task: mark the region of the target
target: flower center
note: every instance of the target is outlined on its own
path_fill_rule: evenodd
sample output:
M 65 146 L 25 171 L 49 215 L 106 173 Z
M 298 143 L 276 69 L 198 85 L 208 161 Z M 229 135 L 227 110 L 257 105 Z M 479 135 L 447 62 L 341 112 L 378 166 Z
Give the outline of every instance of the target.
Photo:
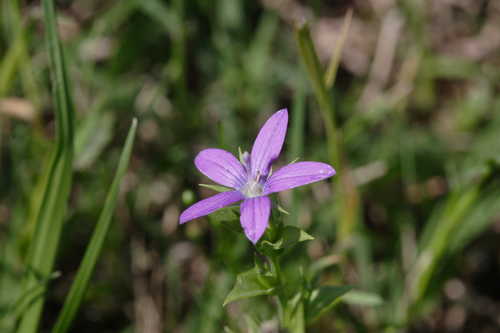
M 240 191 L 247 198 L 251 198 L 261 196 L 263 192 L 263 186 L 259 181 L 254 179 L 250 179 L 243 187 Z

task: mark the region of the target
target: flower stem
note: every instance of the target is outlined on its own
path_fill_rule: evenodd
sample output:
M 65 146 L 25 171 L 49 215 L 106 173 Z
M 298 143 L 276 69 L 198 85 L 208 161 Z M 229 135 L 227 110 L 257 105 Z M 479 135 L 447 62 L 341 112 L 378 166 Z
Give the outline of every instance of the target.
M 276 279 L 276 286 L 277 294 L 276 296 L 278 308 L 278 316 L 280 324 L 280 327 L 285 327 L 284 318 L 285 318 L 284 313 L 284 308 L 287 302 L 286 296 L 284 292 L 284 286 L 281 269 L 279 260 L 279 256 L 268 256 L 269 261 L 272 272 Z

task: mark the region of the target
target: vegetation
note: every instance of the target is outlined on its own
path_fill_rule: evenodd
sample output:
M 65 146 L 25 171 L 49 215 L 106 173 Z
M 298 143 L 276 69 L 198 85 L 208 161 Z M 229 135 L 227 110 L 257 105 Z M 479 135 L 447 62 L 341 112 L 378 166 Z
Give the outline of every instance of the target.
M 307 291 L 300 316 L 285 313 L 289 331 L 326 332 L 442 332 L 495 331 L 498 326 L 498 250 L 500 214 L 500 106 L 499 91 L 500 7 L 493 1 L 321 1 L 267 0 L 258 1 L 110 0 L 38 1 L 0 0 L 0 332 L 277 332 L 279 323 L 271 290 L 239 298 L 243 278 L 254 279 L 265 245 L 280 253 L 280 275 L 288 277 L 286 288 Z M 268 117 L 285 106 L 289 111 L 288 137 L 276 168 L 297 159 L 330 163 L 338 173 L 331 179 L 275 195 L 282 209 L 278 217 L 297 238 L 294 247 L 250 243 L 234 221 L 239 210 L 228 210 L 179 226 L 179 215 L 186 207 L 215 193 L 192 163 L 198 151 L 215 146 L 238 155 L 238 150 L 249 151 L 256 133 Z

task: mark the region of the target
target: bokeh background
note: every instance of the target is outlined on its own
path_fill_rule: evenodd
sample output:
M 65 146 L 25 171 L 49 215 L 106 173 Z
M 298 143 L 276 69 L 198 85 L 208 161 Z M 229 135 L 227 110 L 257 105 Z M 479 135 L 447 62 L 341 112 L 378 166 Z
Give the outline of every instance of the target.
M 207 217 L 178 227 L 178 215 L 188 205 L 213 193 L 197 184 L 210 182 L 193 167 L 193 156 L 204 147 L 221 147 L 236 154 L 239 148 L 249 150 L 257 131 L 268 116 L 284 106 L 290 109 L 289 133 L 280 164 L 297 159 L 331 162 L 322 114 L 300 54 L 294 29 L 307 20 L 322 67 L 326 70 L 339 41 L 346 14 L 352 8 L 352 19 L 345 39 L 335 82 L 329 92 L 342 148 L 342 167 L 335 182 L 328 181 L 280 194 L 281 205 L 290 212 L 286 223 L 298 225 L 316 237 L 284 258 L 288 275 L 303 269 L 318 275 L 323 284 L 350 284 L 357 290 L 311 327 L 307 332 L 500 332 L 500 180 L 498 170 L 500 159 L 500 2 L 493 0 L 357 0 L 353 1 L 245 0 L 78 0 L 57 2 L 58 20 L 76 111 L 74 183 L 55 270 L 61 274 L 51 282 L 42 322 L 43 330 L 52 326 L 84 252 L 115 171 L 120 151 L 133 116 L 139 119 L 138 136 L 113 223 L 91 285 L 71 332 L 223 332 L 225 327 L 246 333 L 248 322 L 259 323 L 262 332 L 276 332 L 273 308 L 264 297 L 221 306 L 237 274 L 253 266 L 254 249 L 242 234 L 226 230 Z M 41 7 L 39 1 L 1 0 L 0 17 L 0 249 L 2 277 L 0 288 L 0 322 L 7 317 L 9 305 L 16 298 L 33 229 L 29 216 L 40 197 L 39 175 L 54 139 L 54 117 Z

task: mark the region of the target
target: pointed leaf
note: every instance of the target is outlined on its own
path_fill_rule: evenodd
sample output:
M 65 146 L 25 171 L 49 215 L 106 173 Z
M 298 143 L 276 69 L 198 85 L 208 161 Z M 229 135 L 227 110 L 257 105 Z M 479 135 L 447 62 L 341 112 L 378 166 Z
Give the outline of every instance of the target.
M 307 322 L 311 323 L 318 319 L 338 302 L 343 295 L 353 288 L 349 286 L 322 286 L 312 291 L 307 306 L 306 310 L 306 314 Z
M 288 300 L 285 313 L 285 325 L 290 333 L 305 333 L 305 325 L 304 306 L 303 293 L 299 291 L 295 296 Z
M 290 213 L 283 208 L 283 207 L 278 204 L 277 207 L 278 211 L 283 214 L 288 215 L 290 215 Z
M 75 167 L 80 170 L 90 167 L 97 159 L 111 139 L 115 121 L 115 117 L 113 113 L 96 110 L 89 114 L 77 129 L 75 140 Z
M 233 189 L 224 186 L 208 184 L 199 184 L 199 186 L 203 187 L 208 188 L 217 192 L 223 192 L 230 191 Z
M 53 330 L 53 333 L 62 333 L 67 332 L 71 324 L 82 301 L 84 295 L 88 287 L 89 282 L 98 260 L 111 223 L 118 196 L 119 188 L 128 166 L 133 145 L 138 120 L 134 119 L 128 134 L 126 141 L 113 182 L 109 191 L 102 211 L 93 233 L 92 237 L 86 251 L 74 281 Z
M 303 230 L 297 227 L 288 225 L 283 228 L 280 236 L 278 240 L 274 242 L 271 242 L 267 240 L 262 241 L 259 246 L 259 251 L 267 255 L 274 255 L 281 254 L 284 250 L 292 247 L 298 243 L 314 239 L 312 236 Z
M 241 233 L 242 229 L 240 224 L 238 210 L 238 206 L 230 206 L 218 210 L 209 215 L 208 216 L 210 220 L 217 225 L 221 225 L 221 226 L 230 230 L 237 233 Z
M 72 179 L 74 132 L 74 116 L 73 105 L 68 82 L 64 57 L 57 32 L 56 18 L 53 1 L 49 0 L 43 0 L 44 20 L 46 29 L 47 45 L 49 57 L 56 117 L 56 142 L 52 155 L 48 175 L 41 175 L 47 179 L 41 204 L 35 218 L 36 223 L 32 241 L 30 245 L 27 263 L 29 268 L 46 277 L 50 276 L 53 268 L 68 203 Z M 32 333 L 37 332 L 45 298 L 40 297 L 26 310 L 21 318 L 17 333 Z M 24 291 L 32 290 L 38 283 L 37 279 L 31 274 L 25 278 L 23 286 Z M 44 286 L 42 293 L 46 292 Z
M 349 304 L 359 305 L 364 306 L 378 306 L 383 304 L 384 302 L 380 295 L 370 292 L 358 290 L 352 290 L 343 297 L 343 301 Z
M 264 295 L 270 295 L 274 292 L 274 288 L 270 284 L 266 283 L 266 277 L 260 275 L 255 268 L 254 268 L 246 272 L 242 273 L 237 276 L 236 282 L 233 288 L 224 301 L 223 306 L 224 306 L 231 302 L 238 300 Z
M 312 240 L 315 238 L 302 229 L 297 227 L 291 226 L 287 226 L 284 228 L 283 235 L 283 247 L 286 248 L 291 247 L 298 243 L 306 241 Z

